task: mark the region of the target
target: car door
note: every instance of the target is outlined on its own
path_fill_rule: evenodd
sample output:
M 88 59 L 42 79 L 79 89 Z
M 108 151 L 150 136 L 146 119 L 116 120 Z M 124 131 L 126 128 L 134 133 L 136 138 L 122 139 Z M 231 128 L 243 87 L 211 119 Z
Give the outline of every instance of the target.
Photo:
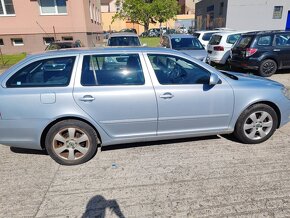
M 111 53 L 109 54 L 98 54 L 84 55 L 82 65 L 78 70 L 80 73 L 76 79 L 75 88 L 73 94 L 75 100 L 80 107 L 90 116 L 105 130 L 107 134 L 113 138 L 129 138 L 141 136 L 152 136 L 156 135 L 157 127 L 157 105 L 154 90 L 148 74 L 144 65 L 144 59 L 137 53 Z
M 276 34 L 275 37 L 273 50 L 276 54 L 280 61 L 282 69 L 283 68 L 289 68 L 290 66 L 290 34 L 288 33 L 279 33 L 281 34 Z
M 210 72 L 193 61 L 183 58 L 166 54 L 147 53 L 146 58 L 155 89 L 158 105 L 158 135 L 164 134 L 179 133 L 183 135 L 189 133 L 213 133 L 227 130 L 233 113 L 234 99 L 233 90 L 227 82 L 221 78 L 221 83 L 213 86 L 209 85 Z

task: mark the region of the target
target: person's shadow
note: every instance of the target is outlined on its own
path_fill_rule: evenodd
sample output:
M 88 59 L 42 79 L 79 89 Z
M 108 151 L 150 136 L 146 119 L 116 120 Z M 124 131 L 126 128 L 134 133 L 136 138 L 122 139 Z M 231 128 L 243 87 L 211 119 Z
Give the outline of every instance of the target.
M 86 210 L 82 216 L 82 218 L 105 218 L 107 208 L 118 217 L 121 218 L 125 218 L 125 217 L 121 211 L 119 206 L 116 200 L 106 200 L 103 196 L 99 195 L 95 195 L 97 196 L 92 197 L 87 204 L 86 209 Z

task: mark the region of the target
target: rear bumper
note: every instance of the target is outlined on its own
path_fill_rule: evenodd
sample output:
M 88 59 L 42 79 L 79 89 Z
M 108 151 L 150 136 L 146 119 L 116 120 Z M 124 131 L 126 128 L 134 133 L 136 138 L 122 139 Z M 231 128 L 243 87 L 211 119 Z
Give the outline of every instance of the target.
M 231 59 L 230 58 L 229 63 L 231 66 L 245 69 L 258 70 L 259 68 L 259 62 L 255 61 L 247 60 L 233 60 Z

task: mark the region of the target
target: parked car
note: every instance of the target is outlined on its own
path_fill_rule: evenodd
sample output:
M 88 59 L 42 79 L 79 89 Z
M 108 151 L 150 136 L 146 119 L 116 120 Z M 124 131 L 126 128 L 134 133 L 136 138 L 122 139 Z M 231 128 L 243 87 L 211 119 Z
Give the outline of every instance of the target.
M 181 52 L 185 53 L 190 56 L 202 61 L 205 61 L 207 56 L 207 52 L 197 38 L 191 35 L 185 34 L 166 34 L 162 36 L 161 44 L 162 47 L 169 48 L 181 51 Z
M 268 77 L 272 75 L 279 69 L 290 69 L 290 31 L 263 31 L 261 32 L 254 32 L 242 35 L 235 45 L 232 50 L 232 56 L 230 62 L 231 66 L 239 67 L 245 69 L 257 70 L 259 74 L 264 77 Z
M 140 36 L 143 37 L 159 37 L 160 35 L 160 29 L 158 28 L 154 28 L 150 29 L 146 31 L 144 31 L 143 34 L 142 32 Z
M 183 53 L 171 49 L 134 47 L 136 48 L 118 48 L 86 49 L 55 51 L 39 54 L 31 55 L 9 69 L 0 76 L 0 144 L 23 148 L 36 149 L 45 149 L 52 158 L 60 164 L 71 165 L 83 163 L 91 159 L 99 146 L 146 141 L 232 133 L 241 141 L 245 143 L 260 143 L 270 138 L 276 129 L 290 121 L 290 93 L 282 84 L 259 77 L 249 75 L 219 71 L 214 68 Z
M 55 50 L 71 48 L 82 47 L 82 45 L 80 41 L 78 39 L 76 42 L 70 41 L 55 41 L 50 43 L 45 49 L 46 50 Z
M 207 46 L 208 57 L 208 61 L 211 63 L 212 62 L 218 64 L 225 64 L 230 58 L 230 53 L 231 49 L 236 42 L 241 36 L 241 34 L 248 32 L 249 31 L 242 31 L 240 32 L 237 31 L 233 32 L 222 32 L 213 34 Z
M 137 34 L 133 33 L 127 33 L 123 32 L 125 33 L 116 33 L 110 34 L 109 38 L 107 42 L 107 46 L 141 46 L 141 43 L 139 38 Z
M 132 28 L 124 28 L 126 29 L 122 29 L 118 32 L 124 33 L 125 32 L 129 32 L 137 34 L 137 33 L 136 29 Z
M 192 35 L 199 39 L 200 43 L 201 42 L 205 49 L 207 49 L 207 46 L 210 39 L 212 35 L 216 33 L 217 33 L 222 31 L 214 30 L 210 30 L 208 31 L 195 31 Z

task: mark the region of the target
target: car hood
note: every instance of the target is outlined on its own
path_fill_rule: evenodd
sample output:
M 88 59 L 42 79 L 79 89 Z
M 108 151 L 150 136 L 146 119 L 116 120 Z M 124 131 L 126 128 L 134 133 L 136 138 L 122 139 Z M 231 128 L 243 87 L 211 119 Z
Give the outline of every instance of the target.
M 206 50 L 179 50 L 179 51 L 184 53 L 192 57 L 202 61 L 207 57 L 207 53 Z
M 234 80 L 238 80 L 239 82 L 250 83 L 255 83 L 259 84 L 275 86 L 284 87 L 284 85 L 278 82 L 262 77 L 250 74 L 234 72 L 225 71 L 221 71 L 233 76 L 237 78 Z

